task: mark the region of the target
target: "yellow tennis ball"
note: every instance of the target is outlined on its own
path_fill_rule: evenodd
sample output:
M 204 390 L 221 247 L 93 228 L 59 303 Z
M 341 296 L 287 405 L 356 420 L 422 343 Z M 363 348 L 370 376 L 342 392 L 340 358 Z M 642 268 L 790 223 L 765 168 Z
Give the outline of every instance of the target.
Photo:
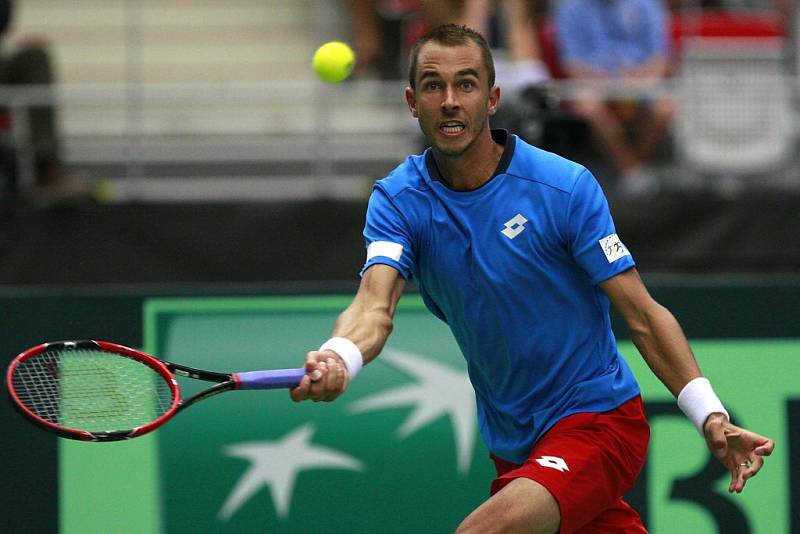
M 329 83 L 339 83 L 348 77 L 352 70 L 355 62 L 355 55 L 353 51 L 347 44 L 337 41 L 331 41 L 320 46 L 315 53 L 312 60 L 312 67 L 322 80 Z

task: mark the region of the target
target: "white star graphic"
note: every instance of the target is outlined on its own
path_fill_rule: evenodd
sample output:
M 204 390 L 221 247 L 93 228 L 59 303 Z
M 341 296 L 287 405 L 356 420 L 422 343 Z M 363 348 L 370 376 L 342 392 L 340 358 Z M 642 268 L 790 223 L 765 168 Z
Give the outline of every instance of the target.
M 358 413 L 412 404 L 416 407 L 409 417 L 397 431 L 398 436 L 402 439 L 419 429 L 445 415 L 449 416 L 454 430 L 458 469 L 459 473 L 464 474 L 469 471 L 474 445 L 476 427 L 475 416 L 476 412 L 474 392 L 467 375 L 448 366 L 442 365 L 422 356 L 386 348 L 381 359 L 402 370 L 417 380 L 415 384 L 403 386 L 362 399 L 349 405 L 349 412 Z
M 299 471 L 314 469 L 348 469 L 358 471 L 363 469 L 363 464 L 355 458 L 329 448 L 313 445 L 309 442 L 315 431 L 314 426 L 309 423 L 298 428 L 278 440 L 272 441 L 246 442 L 228 445 L 224 449 L 225 455 L 244 459 L 252 463 L 249 468 L 242 476 L 232 490 L 218 515 L 220 519 L 227 520 L 263 486 L 269 486 L 278 516 L 283 519 L 288 516 L 292 492 Z

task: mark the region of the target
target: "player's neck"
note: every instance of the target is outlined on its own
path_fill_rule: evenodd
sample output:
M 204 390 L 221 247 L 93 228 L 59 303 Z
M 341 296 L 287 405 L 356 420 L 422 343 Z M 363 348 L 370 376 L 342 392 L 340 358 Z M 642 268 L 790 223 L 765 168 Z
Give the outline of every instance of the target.
M 493 141 L 488 126 L 485 130 L 465 152 L 456 156 L 445 155 L 434 149 L 433 156 L 440 174 L 450 187 L 457 191 L 467 191 L 476 189 L 485 183 L 492 177 L 503 154 L 503 146 Z

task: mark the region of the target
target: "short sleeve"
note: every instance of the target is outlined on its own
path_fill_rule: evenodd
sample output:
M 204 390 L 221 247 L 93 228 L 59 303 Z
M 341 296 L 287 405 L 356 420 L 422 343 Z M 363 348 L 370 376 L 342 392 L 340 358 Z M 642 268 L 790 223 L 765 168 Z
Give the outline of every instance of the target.
M 635 266 L 632 256 L 617 234 L 606 199 L 598 182 L 588 171 L 584 170 L 578 178 L 570 198 L 568 209 L 568 234 L 570 249 L 575 260 L 587 274 L 593 283 L 597 284 Z
M 375 264 L 383 264 L 388 265 L 398 270 L 404 278 L 408 279 L 412 276 L 415 258 L 412 234 L 408 221 L 382 188 L 375 186 L 369 200 L 364 231 L 365 244 L 367 250 L 366 261 L 360 273 L 362 276 L 367 269 Z

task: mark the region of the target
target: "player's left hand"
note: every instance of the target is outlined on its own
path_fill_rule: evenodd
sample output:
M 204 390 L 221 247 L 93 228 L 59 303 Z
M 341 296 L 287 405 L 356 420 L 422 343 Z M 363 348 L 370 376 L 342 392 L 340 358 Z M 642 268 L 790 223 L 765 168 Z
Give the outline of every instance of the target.
M 734 425 L 733 426 L 724 415 L 715 413 L 709 416 L 704 426 L 705 439 L 710 450 L 727 468 L 731 474 L 731 482 L 728 489 L 730 493 L 741 493 L 747 480 L 757 474 L 764 464 L 764 457 L 769 456 L 774 448 L 774 442 L 770 439 Z

